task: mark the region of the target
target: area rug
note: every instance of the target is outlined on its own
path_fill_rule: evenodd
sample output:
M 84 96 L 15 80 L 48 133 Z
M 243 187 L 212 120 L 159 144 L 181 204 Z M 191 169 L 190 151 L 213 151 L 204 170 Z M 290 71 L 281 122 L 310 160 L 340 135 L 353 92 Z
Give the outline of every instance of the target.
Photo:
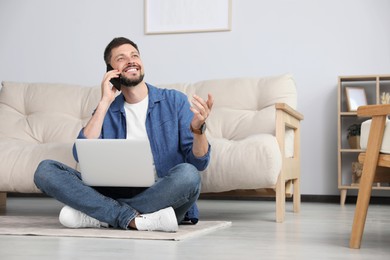
M 106 228 L 95 228 L 73 229 L 66 228 L 61 225 L 58 220 L 58 217 L 38 216 L 0 216 L 0 235 L 20 235 L 43 236 L 68 237 L 110 238 L 123 239 L 167 240 L 177 241 L 201 235 L 231 226 L 231 222 L 223 221 L 200 221 L 195 225 L 179 225 L 179 231 L 175 233 L 159 232 L 143 231 L 125 230 Z

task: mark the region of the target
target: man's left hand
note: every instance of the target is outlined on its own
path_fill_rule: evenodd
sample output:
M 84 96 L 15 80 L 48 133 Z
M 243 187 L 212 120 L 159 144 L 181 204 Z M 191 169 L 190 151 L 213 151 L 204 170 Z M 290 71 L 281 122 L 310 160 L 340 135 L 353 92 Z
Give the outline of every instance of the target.
M 191 127 L 194 129 L 200 129 L 201 127 L 208 117 L 211 111 L 214 101 L 214 100 L 211 94 L 208 94 L 208 99 L 205 101 L 200 97 L 197 95 L 193 95 L 193 99 L 191 101 L 193 106 L 190 108 L 194 115 L 193 119 L 191 123 Z

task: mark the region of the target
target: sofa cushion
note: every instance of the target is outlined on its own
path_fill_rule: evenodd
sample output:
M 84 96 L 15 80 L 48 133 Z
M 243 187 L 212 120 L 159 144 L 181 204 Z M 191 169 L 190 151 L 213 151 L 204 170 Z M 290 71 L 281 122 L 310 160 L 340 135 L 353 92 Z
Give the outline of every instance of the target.
M 0 157 L 0 172 L 1 178 L 0 187 L 0 191 L 17 192 L 26 192 L 33 193 L 40 192 L 35 185 L 33 181 L 33 175 L 39 163 L 44 159 L 51 159 L 59 161 L 72 167 L 76 167 L 76 163 L 74 160 L 72 153 L 72 143 L 61 143 L 57 142 L 42 144 L 36 144 L 20 140 L 13 140 L 1 138 L 0 143 L 1 156 Z
M 230 140 L 239 140 L 255 134 L 262 133 L 275 134 L 275 103 L 285 103 L 295 109 L 297 105 L 297 97 L 295 83 L 291 74 L 284 74 L 286 75 L 257 78 L 241 78 L 203 81 L 195 83 L 162 85 L 161 87 L 178 89 L 188 95 L 190 100 L 194 93 L 206 99 L 208 93 L 211 93 L 215 99 L 213 109 L 208 120 L 208 130 L 210 135 L 215 138 L 222 138 Z
M 72 154 L 72 145 L 81 128 L 88 120 L 99 99 L 100 89 L 60 84 L 36 83 L 32 84 L 28 83 L 3 82 L 0 95 L 0 172 L 1 178 L 0 191 L 25 192 L 39 192 L 33 182 L 33 175 L 38 164 L 45 159 L 51 159 L 60 161 L 72 167 L 77 167 Z
M 0 121 L 5 123 L 0 124 L 0 137 L 23 140 L 33 143 L 68 142 L 73 142 L 82 126 L 89 118 L 99 99 L 100 91 L 96 88 L 81 87 L 63 84 L 35 83 L 31 84 L 25 83 L 3 82 L 0 98 Z
M 364 121 L 361 125 L 361 130 L 360 145 L 361 149 L 366 150 L 367 148 L 368 141 L 370 129 L 372 121 L 371 119 Z M 384 134 L 380 151 L 382 153 L 390 154 L 390 121 L 387 117 L 386 122 L 386 124 L 384 132 Z
M 216 80 L 210 80 L 193 83 L 162 85 L 161 87 L 176 89 L 186 93 L 190 101 L 194 93 L 206 99 L 209 92 L 214 96 L 214 106 L 207 122 L 207 136 L 212 147 L 211 162 L 207 169 L 202 173 L 202 192 L 220 192 L 238 189 L 253 189 L 274 187 L 281 169 L 282 159 L 278 144 L 275 137 L 275 122 L 276 116 L 275 103 L 285 103 L 295 109 L 297 105 L 297 96 L 295 83 L 291 74 L 257 78 L 243 78 Z M 285 137 L 285 157 L 292 157 L 294 152 L 294 132 L 287 129 Z M 248 163 L 243 165 L 243 161 Z
M 282 164 L 281 154 L 279 148 L 276 138 L 272 135 L 268 134 L 258 134 L 238 141 L 223 139 L 209 138 L 212 146 L 211 161 L 210 165 L 202 174 L 202 192 L 219 192 L 237 189 L 249 189 L 268 188 L 273 187 L 276 183 Z

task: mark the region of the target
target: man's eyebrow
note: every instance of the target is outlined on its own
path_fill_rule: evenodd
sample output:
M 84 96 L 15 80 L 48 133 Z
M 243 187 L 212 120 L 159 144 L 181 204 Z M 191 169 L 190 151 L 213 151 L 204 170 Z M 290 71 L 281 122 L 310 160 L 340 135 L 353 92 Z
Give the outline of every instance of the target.
M 114 59 L 118 59 L 116 58 L 120 57 L 125 55 L 122 53 L 119 54 L 114 57 Z
M 121 53 L 117 55 L 113 58 L 116 59 L 122 56 L 126 56 L 125 55 L 124 53 Z M 133 51 L 129 54 L 132 55 L 136 54 L 139 55 L 139 52 L 135 51 Z

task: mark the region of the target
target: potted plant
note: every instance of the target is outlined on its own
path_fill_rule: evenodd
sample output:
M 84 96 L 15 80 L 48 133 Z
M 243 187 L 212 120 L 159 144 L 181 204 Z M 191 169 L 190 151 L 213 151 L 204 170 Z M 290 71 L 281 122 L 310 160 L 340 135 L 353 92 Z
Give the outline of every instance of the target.
M 361 124 L 352 124 L 352 125 L 348 127 L 347 132 L 348 130 L 347 138 L 351 149 L 360 149 L 360 138 Z

